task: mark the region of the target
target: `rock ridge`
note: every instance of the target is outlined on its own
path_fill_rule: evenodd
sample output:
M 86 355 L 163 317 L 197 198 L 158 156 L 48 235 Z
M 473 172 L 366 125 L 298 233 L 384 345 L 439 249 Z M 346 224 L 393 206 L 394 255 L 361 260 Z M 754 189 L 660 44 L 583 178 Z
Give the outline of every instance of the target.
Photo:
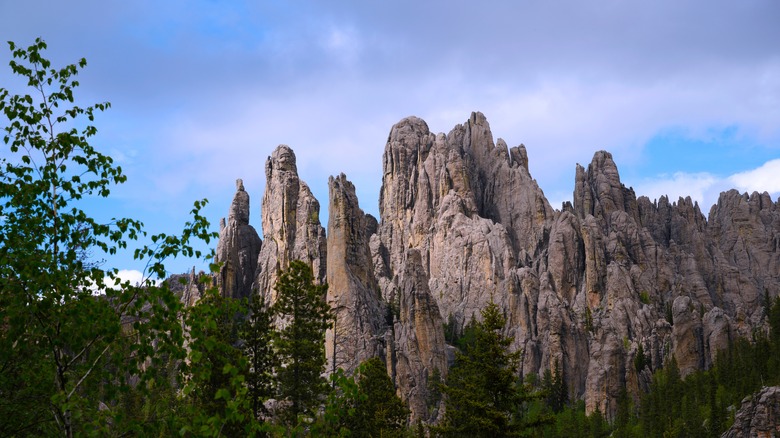
M 587 166 L 575 166 L 573 202 L 554 210 L 529 172 L 525 146 L 510 147 L 500 138 L 494 141 L 486 116 L 477 112 L 447 133 L 433 134 L 423 119 L 408 116 L 391 127 L 382 157 L 383 169 L 378 221 L 360 208 L 353 184 L 343 174 L 330 178 L 328 236 L 319 221 L 319 203 L 297 173 L 295 153 L 282 144 L 265 160 L 266 185 L 261 212 L 264 236 L 262 242 L 249 224 L 249 198 L 240 183 L 227 220 L 221 230 L 216 259 L 223 263 L 217 280 L 223 294 L 238 297 L 257 292 L 273 303 L 276 273 L 297 258 L 310 264 L 318 281 L 330 284 L 326 298 L 337 318 L 327 337 L 328 364 L 351 372 L 363 359 L 382 356 L 402 398 L 409 403 L 413 420 L 436 421 L 436 409 L 429 404 L 427 389 L 433 374 L 446 375 L 454 347 L 445 343 L 444 324 L 456 335 L 471 318 L 477 318 L 488 303 L 495 302 L 507 318 L 505 333 L 513 337 L 512 349 L 522 352 L 522 375 L 541 375 L 559 362 L 565 376 L 571 399 L 584 399 L 587 410 L 613 415 L 618 394 L 626 386 L 633 395 L 649 385 L 651 372 L 674 357 L 683 375 L 712 365 L 717 352 L 735 338 L 767 329 L 763 302 L 780 294 L 780 205 L 766 193 L 742 194 L 734 190 L 722 193 L 707 217 L 690 197 L 671 202 L 666 195 L 653 202 L 623 184 L 611 153 L 598 151 Z M 646 356 L 646 368 L 638 371 L 634 365 L 640 345 Z

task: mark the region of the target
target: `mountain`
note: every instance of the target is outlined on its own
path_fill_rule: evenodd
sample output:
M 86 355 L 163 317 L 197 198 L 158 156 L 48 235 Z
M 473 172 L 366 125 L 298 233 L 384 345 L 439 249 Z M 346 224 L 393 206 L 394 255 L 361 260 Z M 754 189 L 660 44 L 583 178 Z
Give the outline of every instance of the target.
M 266 190 L 262 202 L 262 240 L 249 223 L 249 197 L 240 181 L 228 217 L 221 228 L 216 260 L 223 263 L 217 279 L 222 294 L 241 298 L 257 292 L 273 303 L 276 273 L 297 258 L 312 265 L 316 280 L 330 284 L 326 299 L 337 315 L 326 341 L 329 369 L 340 367 L 350 371 L 368 357 L 383 357 L 400 395 L 409 403 L 413 420 L 434 421 L 439 412 L 428 397 L 429 381 L 435 373 L 445 377 L 455 353 L 444 332 L 456 335 L 493 300 L 508 320 L 504 331 L 515 340 L 511 348 L 522 352 L 521 373 L 541 375 L 559 362 L 571 399 L 584 399 L 588 413 L 597 410 L 612 416 L 621 387 L 634 394 L 648 387 L 652 371 L 674 357 L 683 375 L 712 365 L 717 351 L 726 347 L 732 339 L 767 330 L 764 302 L 780 293 L 780 206 L 766 193 L 742 194 L 734 190 L 722 193 L 707 217 L 691 198 L 649 200 L 621 183 L 617 166 L 608 152 L 598 151 L 587 168 L 577 165 L 573 201 L 554 210 L 529 172 L 525 146 L 508 147 L 501 138 L 495 141 L 485 116 L 477 112 L 446 134 L 432 134 L 424 120 L 407 117 L 392 127 L 383 154 L 383 174 L 378 220 L 360 209 L 354 186 L 344 174 L 329 179 L 328 237 L 319 220 L 319 204 L 298 174 L 293 150 L 280 145 L 266 161 Z M 646 358 L 636 360 L 640 350 Z

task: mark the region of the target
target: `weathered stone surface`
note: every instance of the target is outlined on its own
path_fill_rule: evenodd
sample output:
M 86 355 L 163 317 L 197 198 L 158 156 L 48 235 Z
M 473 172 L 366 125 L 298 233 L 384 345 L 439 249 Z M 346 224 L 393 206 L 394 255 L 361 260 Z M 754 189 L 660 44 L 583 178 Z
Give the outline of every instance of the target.
M 374 277 L 373 264 L 369 247 L 369 231 L 375 226 L 359 207 L 354 185 L 342 174 L 329 180 L 329 212 L 327 250 L 327 301 L 334 313 L 335 318 L 334 327 L 326 333 L 326 353 L 331 371 L 339 367 L 350 373 L 362 362 L 370 358 L 384 356 L 384 331 L 388 328 L 385 321 L 386 307 L 382 302 L 379 287 Z
M 428 279 L 422 265 L 422 258 L 417 250 L 409 250 L 406 255 L 404 268 L 397 280 L 397 298 L 393 299 L 398 306 L 398 314 L 394 319 L 394 323 L 390 371 L 401 398 L 408 403 L 411 413 L 412 425 L 417 419 L 428 420 L 427 391 L 429 379 L 437 369 L 445 377 L 448 365 L 444 339 L 443 322 L 439 310 L 428 286 Z
M 528 172 L 528 158 L 524 147 L 508 149 L 500 138 L 495 145 L 485 117 L 475 112 L 465 124 L 456 126 L 449 134 L 432 135 L 424 121 L 411 116 L 392 127 L 385 150 L 379 228 L 370 245 L 376 278 L 386 300 L 396 292 L 395 279 L 404 268 L 406 249 L 418 250 L 431 292 L 442 318 L 460 327 L 493 299 L 508 315 L 506 333 L 514 337 L 513 348 L 523 350 L 523 373 L 541 373 L 560 361 L 573 397 L 584 398 L 589 409 L 610 413 L 621 386 L 647 387 L 650 371 L 639 373 L 630 366 L 641 342 L 654 370 L 674 355 L 683 374 L 711 364 L 715 353 L 734 335 L 743 334 L 762 323 L 758 291 L 762 288 L 774 297 L 778 292 L 778 209 L 768 196 L 725 194 L 707 220 L 690 197 L 671 204 L 665 196 L 653 203 L 623 185 L 611 154 L 598 151 L 587 168 L 576 166 L 574 203 L 555 213 Z M 765 274 L 753 276 L 751 268 Z
M 204 283 L 198 280 L 200 276 L 208 275 L 202 271 L 197 275 L 194 266 L 190 273 L 186 274 L 175 274 L 170 276 L 166 280 L 171 291 L 175 293 L 180 299 L 184 306 L 187 307 L 194 305 L 203 295 L 207 287 L 213 286 L 213 284 Z
M 268 303 L 274 303 L 276 295 L 274 288 L 278 272 L 287 268 L 291 260 L 301 260 L 312 266 L 315 280 L 321 283 L 326 282 L 326 258 L 327 246 L 324 229 L 319 220 L 319 205 L 308 186 L 298 178 L 295 153 L 287 145 L 279 145 L 265 162 L 266 188 L 262 202 L 262 225 L 264 236 L 264 243 L 258 257 L 254 287 L 263 295 Z
M 723 438 L 741 438 L 745 437 L 756 438 L 772 438 L 780 436 L 780 387 L 776 386 L 772 387 L 765 387 L 756 393 L 742 400 L 742 404 L 735 416 L 734 422 L 730 429 L 721 436 Z
M 223 219 L 220 224 L 220 233 L 215 255 L 215 263 L 221 264 L 217 279 L 217 284 L 222 295 L 237 298 L 243 298 L 251 296 L 257 262 L 262 242 L 255 229 L 249 224 L 250 210 L 249 196 L 243 185 L 243 181 L 239 179 L 236 183 L 236 193 L 230 208 L 227 223 Z
M 540 374 L 560 363 L 572 399 L 584 399 L 589 413 L 597 408 L 611 418 L 622 386 L 635 394 L 649 385 L 651 372 L 674 357 L 683 374 L 711 365 L 717 352 L 736 336 L 748 336 L 755 330 L 765 330 L 764 298 L 780 294 L 780 207 L 767 194 L 724 192 L 707 217 L 691 198 L 649 200 L 623 185 L 611 154 L 599 150 L 587 166 L 576 166 L 573 203 L 564 203 L 560 211 L 552 209 L 528 170 L 528 158 L 524 145 L 509 149 L 501 138 L 495 142 L 484 115 L 476 113 L 448 133 L 432 134 L 424 120 L 410 116 L 392 127 L 385 146 L 378 222 L 359 208 L 354 188 L 343 175 L 330 180 L 330 216 L 327 244 L 318 216 L 320 206 L 298 176 L 292 149 L 278 146 L 266 163 L 267 184 L 262 207 L 264 239 L 253 276 L 256 289 L 273 302 L 276 271 L 297 258 L 312 264 L 317 279 L 331 284 L 327 298 L 339 317 L 329 340 L 329 362 L 350 370 L 368 356 L 383 356 L 401 396 L 409 402 L 413 418 L 430 421 L 426 382 L 435 368 L 446 375 L 450 347 L 444 343 L 442 324 L 446 321 L 458 331 L 493 300 L 508 318 L 504 333 L 513 337 L 512 349 L 522 351 L 522 375 Z M 637 371 L 633 364 L 640 345 L 650 366 Z M 237 193 L 233 217 L 243 218 L 244 206 Z M 234 270 L 221 282 L 246 283 Z

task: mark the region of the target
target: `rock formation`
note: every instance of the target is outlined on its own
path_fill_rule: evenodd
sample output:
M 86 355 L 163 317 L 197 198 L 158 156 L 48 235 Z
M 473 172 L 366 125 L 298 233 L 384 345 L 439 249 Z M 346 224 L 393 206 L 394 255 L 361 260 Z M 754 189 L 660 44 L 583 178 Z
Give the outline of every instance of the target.
M 273 302 L 276 273 L 295 258 L 311 264 L 318 280 L 330 283 L 327 299 L 338 317 L 328 336 L 329 364 L 351 371 L 360 361 L 373 356 L 383 357 L 402 397 L 409 402 L 413 418 L 434 421 L 427 396 L 428 381 L 435 370 L 446 376 L 450 347 L 444 341 L 444 322 L 456 332 L 493 300 L 507 317 L 505 332 L 514 338 L 512 348 L 522 352 L 522 375 L 541 374 L 559 362 L 572 399 L 583 399 L 589 412 L 598 409 L 609 417 L 616 407 L 615 399 L 624 385 L 634 394 L 649 384 L 650 372 L 674 357 L 683 375 L 712 364 L 717 351 L 735 337 L 766 329 L 763 301 L 780 293 L 780 206 L 766 194 L 723 192 L 707 218 L 689 197 L 672 203 L 666 196 L 653 202 L 623 185 L 611 154 L 597 151 L 588 167 L 576 166 L 573 202 L 553 210 L 529 172 L 525 146 L 509 148 L 502 139 L 494 140 L 485 116 L 477 112 L 447 134 L 432 134 L 423 119 L 405 118 L 391 128 L 384 152 L 378 221 L 360 210 L 353 185 L 342 175 L 330 179 L 328 241 L 318 219 L 319 205 L 298 176 L 292 149 L 280 145 L 265 162 L 267 184 L 262 206 L 263 240 L 254 269 L 251 261 L 256 247 L 249 231 L 240 231 L 249 204 L 240 188 L 221 236 L 217 259 L 225 261 L 219 283 L 233 296 L 243 296 L 249 277 L 255 290 Z M 640 371 L 632 364 L 641 344 L 649 366 Z
M 327 279 L 328 287 L 327 300 L 335 315 L 334 328 L 326 333 L 326 353 L 331 370 L 338 366 L 350 373 L 362 362 L 373 357 L 383 357 L 384 340 L 383 336 L 387 306 L 382 303 L 379 287 L 373 274 L 373 264 L 369 247 L 369 237 L 371 218 L 366 216 L 359 207 L 354 185 L 342 174 L 329 180 L 329 212 L 327 250 Z
M 722 435 L 722 438 L 763 437 L 767 438 L 780 436 L 780 387 L 765 387 L 756 393 L 744 399 L 740 408 L 736 414 L 733 425 L 727 432 Z
M 220 265 L 217 277 L 217 284 L 223 294 L 234 298 L 242 298 L 249 297 L 252 292 L 252 285 L 255 279 L 254 273 L 261 247 L 261 240 L 256 231 L 249 223 L 250 212 L 249 196 L 243 185 L 243 181 L 239 179 L 235 182 L 237 190 L 230 208 L 227 224 L 223 218 L 220 223 L 220 233 L 215 255 L 215 263 Z
M 324 283 L 326 279 L 326 268 L 325 264 L 327 247 L 324 228 L 320 225 L 319 214 L 320 206 L 306 183 L 298 178 L 295 153 L 287 145 L 279 145 L 265 162 L 266 189 L 262 202 L 262 214 L 263 244 L 255 271 L 255 280 L 254 287 L 265 296 L 268 303 L 274 303 L 276 295 L 274 285 L 279 271 L 287 268 L 291 260 L 301 260 L 312 266 L 316 282 Z

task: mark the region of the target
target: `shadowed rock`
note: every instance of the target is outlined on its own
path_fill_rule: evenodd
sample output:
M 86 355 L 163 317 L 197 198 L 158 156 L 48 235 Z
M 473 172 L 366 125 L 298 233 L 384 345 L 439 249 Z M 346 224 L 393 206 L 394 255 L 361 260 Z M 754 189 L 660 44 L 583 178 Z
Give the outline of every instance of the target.
M 249 195 L 245 190 L 241 178 L 236 183 L 236 192 L 230 208 L 227 223 L 223 220 L 221 221 L 219 239 L 215 255 L 215 263 L 221 264 L 217 278 L 217 284 L 222 295 L 237 298 L 242 298 L 251 296 L 258 256 L 261 249 L 261 240 L 256 231 L 249 223 L 250 209 Z

